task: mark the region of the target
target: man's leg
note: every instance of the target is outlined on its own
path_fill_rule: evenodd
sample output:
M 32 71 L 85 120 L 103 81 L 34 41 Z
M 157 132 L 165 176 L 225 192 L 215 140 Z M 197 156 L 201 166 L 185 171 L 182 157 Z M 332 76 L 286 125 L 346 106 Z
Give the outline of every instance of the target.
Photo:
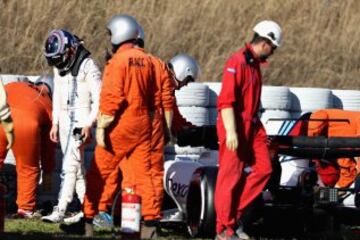
M 216 232 L 219 234 L 226 230 L 226 234 L 230 236 L 234 234 L 234 229 L 236 222 L 236 207 L 238 203 L 240 196 L 238 196 L 239 192 L 237 189 L 239 185 L 242 175 L 242 171 L 244 166 L 244 161 L 240 160 L 236 151 L 230 151 L 227 149 L 225 140 L 221 140 L 219 146 L 219 168 L 216 185 L 215 196 L 215 208 L 217 217 Z M 241 148 L 241 141 L 239 146 Z
M 17 202 L 18 208 L 24 210 L 29 211 L 33 211 L 35 207 L 36 199 L 36 191 L 40 173 L 39 158 L 40 153 L 37 145 L 40 141 L 38 131 L 39 128 L 38 123 L 34 120 L 24 118 L 24 120 L 20 119 L 19 118 L 14 128 L 15 134 L 15 139 L 13 147 L 13 150 L 16 161 L 17 181 Z
M 158 216 L 155 218 L 160 218 L 162 205 L 164 194 L 163 180 L 164 172 L 164 154 L 163 156 L 164 150 L 164 124 L 162 118 L 158 117 L 153 120 L 152 128 L 151 145 L 151 152 L 150 161 L 151 163 L 150 168 L 151 176 L 154 188 L 154 200 L 155 205 L 152 207 L 158 212 Z
M 251 167 L 251 173 L 246 177 L 244 185 L 240 198 L 240 203 L 237 210 L 237 219 L 240 219 L 241 215 L 246 207 L 262 192 L 264 188 L 270 177 L 272 170 L 270 157 L 268 148 L 266 142 L 266 134 L 263 128 L 260 128 L 256 133 L 253 140 L 252 147 L 253 153 L 253 157 Z

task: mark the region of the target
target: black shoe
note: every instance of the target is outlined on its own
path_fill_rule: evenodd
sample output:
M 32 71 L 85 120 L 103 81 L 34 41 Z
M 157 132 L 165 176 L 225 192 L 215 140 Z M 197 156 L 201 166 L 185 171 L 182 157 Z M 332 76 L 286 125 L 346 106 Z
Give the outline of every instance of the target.
M 60 224 L 59 228 L 64 232 L 68 234 L 83 235 L 85 234 L 85 220 L 84 218 L 80 218 L 82 219 L 78 222 L 71 224 Z

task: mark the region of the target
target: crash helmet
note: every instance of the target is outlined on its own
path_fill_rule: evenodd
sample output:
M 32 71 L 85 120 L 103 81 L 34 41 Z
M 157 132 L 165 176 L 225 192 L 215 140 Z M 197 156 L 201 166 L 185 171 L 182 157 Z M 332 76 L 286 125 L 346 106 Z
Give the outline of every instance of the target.
M 190 78 L 192 82 L 193 81 L 196 81 L 200 74 L 200 69 L 198 64 L 196 60 L 188 55 L 181 53 L 183 54 L 179 54 L 174 57 L 168 62 L 168 66 L 170 69 L 174 74 L 177 81 L 181 82 L 185 80 Z
M 138 38 L 139 34 L 139 26 L 135 18 L 131 16 L 124 14 L 120 14 L 112 17 L 108 23 L 107 28 L 111 37 L 110 40 L 113 45 L 119 45 L 123 43 L 131 40 L 135 40 Z
M 57 68 L 61 71 L 66 71 L 70 69 L 74 62 L 76 57 L 76 52 L 79 45 L 80 44 L 75 36 L 71 33 L 65 30 L 61 29 L 56 29 L 51 31 L 48 36 L 45 42 L 44 51 L 44 55 L 46 58 L 49 66 L 53 66 Z
M 137 45 L 142 48 L 144 47 L 145 43 L 144 38 L 145 40 L 145 35 L 143 27 L 139 24 L 138 25 L 139 29 L 139 33 L 137 39 Z
M 255 26 L 253 29 L 254 32 L 258 34 L 258 35 L 271 41 L 271 43 L 275 45 L 276 47 L 280 47 L 282 39 L 282 30 L 280 26 L 275 22 L 270 20 L 264 20 L 266 21 L 262 21 L 255 25 Z

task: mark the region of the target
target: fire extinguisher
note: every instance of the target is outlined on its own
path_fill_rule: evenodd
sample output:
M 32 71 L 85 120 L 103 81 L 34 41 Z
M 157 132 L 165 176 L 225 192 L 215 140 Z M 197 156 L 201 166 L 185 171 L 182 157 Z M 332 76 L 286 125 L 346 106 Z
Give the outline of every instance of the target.
M 140 234 L 141 211 L 141 197 L 135 193 L 136 192 L 132 189 L 128 189 L 123 192 L 122 196 L 121 211 L 121 231 L 124 235 L 133 236 L 139 236 Z
M 5 216 L 6 205 L 5 198 L 6 190 L 7 192 L 6 186 L 0 183 L 0 233 L 4 232 Z

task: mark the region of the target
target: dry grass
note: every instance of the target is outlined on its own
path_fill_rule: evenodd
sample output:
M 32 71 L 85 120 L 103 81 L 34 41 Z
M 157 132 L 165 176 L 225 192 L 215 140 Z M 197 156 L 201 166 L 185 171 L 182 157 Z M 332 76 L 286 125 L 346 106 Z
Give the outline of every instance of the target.
M 283 45 L 271 59 L 271 66 L 264 71 L 264 83 L 275 85 L 328 87 L 335 88 L 357 88 L 358 83 L 360 59 L 359 29 L 360 17 L 360 0 L 258 0 L 254 1 L 244 0 L 137 0 L 108 1 L 100 0 L 0 0 L 0 73 L 40 74 L 45 65 L 41 53 L 43 42 L 48 32 L 54 28 L 67 28 L 86 40 L 87 47 L 93 52 L 93 56 L 103 65 L 104 51 L 108 41 L 104 27 L 108 19 L 116 13 L 125 13 L 135 16 L 145 28 L 147 50 L 167 60 L 178 52 L 185 52 L 197 58 L 202 68 L 202 81 L 219 81 L 224 63 L 231 53 L 241 47 L 252 36 L 251 27 L 260 20 L 272 19 L 280 23 L 285 33 Z

